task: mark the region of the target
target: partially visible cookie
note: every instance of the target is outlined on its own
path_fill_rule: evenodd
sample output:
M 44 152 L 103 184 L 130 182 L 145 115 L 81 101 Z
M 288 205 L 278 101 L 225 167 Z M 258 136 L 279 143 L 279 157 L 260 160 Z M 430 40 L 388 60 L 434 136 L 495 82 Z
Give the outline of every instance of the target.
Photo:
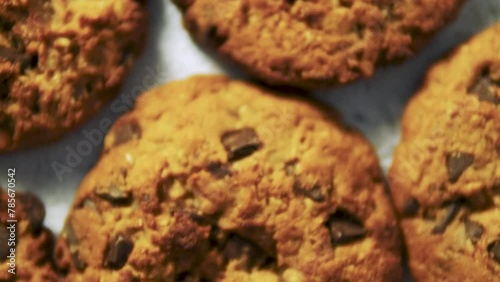
M 43 226 L 45 214 L 45 209 L 43 204 L 39 198 L 30 192 L 16 192 L 14 197 L 9 197 L 7 190 L 0 189 L 0 207 L 2 207 L 0 214 L 0 281 L 21 281 L 25 282 L 32 281 L 58 281 L 59 277 L 54 270 L 53 259 L 54 236 L 48 229 Z M 15 217 L 10 217 L 7 211 L 8 205 L 14 203 L 16 206 L 10 209 L 14 211 Z M 9 271 L 13 265 L 15 274 L 10 273 Z M 17 220 L 17 222 L 7 222 L 13 219 Z M 15 248 L 15 253 L 11 252 L 11 248 Z
M 496 281 L 500 276 L 500 39 L 500 23 L 478 35 L 457 49 L 451 56 L 432 67 L 422 88 L 409 103 L 403 117 L 401 142 L 396 149 L 389 175 L 392 190 L 398 210 L 402 218 L 401 222 L 406 238 L 411 269 L 417 281 Z
M 29 147 L 53 141 L 91 117 L 118 92 L 123 79 L 142 48 L 146 26 L 145 7 L 144 0 L 63 0 L 2 0 L 0 4 L 0 152 Z
M 285 97 L 246 83 L 215 76 L 199 76 L 168 84 L 149 91 L 139 98 L 134 109 L 117 121 L 106 138 L 102 157 L 80 186 L 56 248 L 57 265 L 67 272 L 71 281 L 350 281 L 401 281 L 400 244 L 398 228 L 391 205 L 385 192 L 382 175 L 373 149 L 358 133 L 343 126 L 333 115 L 297 98 Z
M 376 65 L 400 61 L 414 55 L 421 46 L 438 30 L 454 19 L 463 1 L 459 0 L 435 0 L 413 1 L 387 0 L 368 1 L 364 0 L 326 0 L 312 1 L 298 0 L 294 1 L 286 0 L 265 1 L 261 0 L 172 0 L 183 10 L 185 26 L 196 41 L 214 46 L 220 53 L 241 65 L 253 75 L 271 84 L 286 85 L 309 88 L 346 83 L 361 77 L 367 77 L 373 75 Z

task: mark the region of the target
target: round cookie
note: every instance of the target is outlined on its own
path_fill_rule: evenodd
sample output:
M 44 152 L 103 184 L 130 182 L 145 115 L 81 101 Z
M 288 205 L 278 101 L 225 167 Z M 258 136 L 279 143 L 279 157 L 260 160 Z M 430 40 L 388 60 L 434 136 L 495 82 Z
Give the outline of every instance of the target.
M 401 217 L 401 224 L 406 237 L 410 266 L 416 281 L 492 281 L 500 276 L 500 40 L 500 23 L 483 32 L 460 47 L 449 57 L 431 68 L 423 86 L 410 102 L 403 116 L 401 142 L 395 150 L 393 162 L 389 174 L 389 178 L 396 205 Z
M 133 110 L 119 119 L 106 138 L 102 157 L 81 184 L 56 247 L 57 265 L 68 273 L 70 281 L 177 281 L 401 281 L 399 232 L 390 201 L 384 191 L 383 179 L 374 151 L 360 134 L 341 125 L 333 115 L 320 110 L 306 101 L 280 95 L 245 83 L 218 76 L 198 76 L 158 87 L 141 96 Z
M 119 91 L 122 80 L 141 50 L 144 41 L 145 17 L 145 5 L 143 0 L 105 0 L 101 1 L 33 0 L 20 1 L 6 0 L 0 3 L 0 152 L 29 147 L 53 141 L 91 117 Z
M 54 270 L 53 257 L 54 237 L 50 230 L 46 229 L 43 225 L 43 221 L 45 216 L 45 209 L 43 204 L 39 198 L 33 194 L 28 192 L 16 192 L 14 198 L 10 197 L 6 190 L 0 188 L 0 205 L 3 209 L 0 213 L 0 281 L 59 281 L 59 277 Z M 13 203 L 12 199 L 16 200 L 14 209 L 15 213 L 15 218 L 9 217 L 7 211 L 8 205 Z M 10 263 L 15 264 L 14 275 L 8 272 L 11 268 Z M 12 227 L 15 227 L 15 237 L 11 236 Z M 11 252 L 11 247 L 16 249 L 13 256 Z M 18 221 L 14 223 L 7 221 L 14 219 Z M 15 241 L 15 245 L 11 244 Z
M 261 0 L 172 0 L 183 10 L 185 26 L 196 41 L 213 46 L 223 55 L 243 66 L 251 74 L 271 84 L 290 85 L 305 88 L 315 88 L 329 85 L 346 83 L 361 77 L 368 77 L 373 75 L 376 65 L 400 61 L 412 56 L 433 34 L 447 23 L 453 20 L 463 1 L 459 0 L 435 0 L 413 1 L 385 0 L 370 1 L 362 0 L 326 0 L 312 1 L 298 0 L 294 1 L 286 0 L 265 1 Z

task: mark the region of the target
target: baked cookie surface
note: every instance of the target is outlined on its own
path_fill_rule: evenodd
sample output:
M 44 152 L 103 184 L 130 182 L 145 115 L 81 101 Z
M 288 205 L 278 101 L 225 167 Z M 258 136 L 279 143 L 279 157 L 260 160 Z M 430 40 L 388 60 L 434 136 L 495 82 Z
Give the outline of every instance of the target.
M 306 88 L 315 88 L 330 85 L 346 83 L 361 77 L 367 77 L 373 74 L 376 65 L 400 61 L 411 56 L 438 30 L 454 18 L 463 1 L 459 0 L 435 0 L 413 1 L 383 0 L 370 1 L 364 0 L 336 0 L 298 1 L 282 0 L 267 1 L 261 0 L 172 0 L 183 10 L 185 26 L 196 41 L 213 46 L 223 55 L 243 66 L 251 74 L 271 84 L 288 85 Z
M 395 150 L 393 162 L 388 174 L 397 209 L 402 217 L 401 222 L 408 250 L 411 269 L 417 281 L 496 281 L 500 275 L 500 40 L 500 23 L 484 31 L 457 49 L 451 56 L 432 67 L 421 90 L 413 97 L 404 113 L 401 142 Z
M 158 87 L 139 97 L 134 109 L 117 121 L 106 138 L 102 157 L 81 184 L 56 247 L 57 266 L 68 273 L 70 281 L 191 281 L 401 281 L 399 229 L 386 193 L 376 156 L 368 143 L 356 132 L 341 125 L 333 115 L 320 110 L 304 100 L 282 96 L 249 84 L 217 76 L 199 76 Z
M 15 210 L 15 218 L 9 217 L 7 212 L 8 204 L 12 203 L 6 189 L 0 188 L 0 205 L 3 209 L 0 213 L 0 281 L 18 281 L 27 282 L 31 281 L 52 282 L 60 279 L 54 270 L 53 257 L 54 237 L 50 230 L 46 229 L 43 225 L 45 214 L 45 207 L 39 198 L 34 194 L 27 192 L 16 192 L 14 197 L 16 206 L 12 209 Z M 15 226 L 16 235 L 14 241 L 10 240 L 12 227 L 12 223 L 7 220 L 16 219 Z M 11 256 L 14 260 L 15 266 L 15 276 L 7 271 L 10 269 Z M 11 254 L 11 247 L 16 249 L 14 256 Z M 15 246 L 11 243 L 15 242 Z
M 116 94 L 127 71 L 142 49 L 146 25 L 144 1 L 136 0 L 19 0 L 5 0 L 0 2 L 0 151 L 6 151 L 33 146 L 53 141 L 80 124 L 93 115 Z

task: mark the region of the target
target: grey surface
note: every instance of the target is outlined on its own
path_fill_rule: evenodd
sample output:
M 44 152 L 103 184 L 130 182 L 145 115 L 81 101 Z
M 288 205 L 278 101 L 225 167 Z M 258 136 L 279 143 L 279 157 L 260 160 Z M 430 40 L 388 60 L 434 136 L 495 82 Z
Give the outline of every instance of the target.
M 413 59 L 401 65 L 378 70 L 374 77 L 352 84 L 316 94 L 319 99 L 339 110 L 347 122 L 361 129 L 376 148 L 385 170 L 389 166 L 393 149 L 399 138 L 399 120 L 405 105 L 412 94 L 419 86 L 427 68 L 430 64 L 446 54 L 457 45 L 489 25 L 500 19 L 500 0 L 470 0 L 464 7 L 458 19 L 435 37 L 431 44 Z M 56 144 L 33 150 L 0 155 L 0 185 L 6 186 L 7 168 L 16 168 L 16 179 L 19 190 L 30 190 L 40 195 L 47 206 L 46 224 L 56 233 L 60 231 L 73 196 L 81 179 L 96 162 L 101 149 L 101 144 L 90 146 L 90 154 L 75 162 L 71 172 L 67 172 L 59 179 L 52 165 L 56 162 L 67 165 L 68 148 L 75 150 L 88 140 L 84 132 L 99 130 L 99 123 L 108 120 L 114 120 L 124 112 L 123 102 L 116 102 L 115 107 L 109 106 L 91 121 Z M 212 73 L 223 73 L 228 68 L 222 68 L 214 58 L 207 55 L 192 42 L 181 26 L 180 14 L 170 1 L 150 1 L 151 24 L 146 51 L 132 71 L 117 100 L 124 99 L 128 95 L 141 92 L 143 86 L 152 87 L 152 81 L 156 84 L 186 77 L 193 74 Z M 154 79 L 143 80 L 155 72 Z

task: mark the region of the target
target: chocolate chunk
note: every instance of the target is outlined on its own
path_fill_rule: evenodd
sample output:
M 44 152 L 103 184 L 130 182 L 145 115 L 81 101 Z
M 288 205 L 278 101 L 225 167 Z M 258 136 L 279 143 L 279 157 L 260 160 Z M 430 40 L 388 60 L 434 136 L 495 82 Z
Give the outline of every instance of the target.
M 134 243 L 129 239 L 122 237 L 124 236 L 118 235 L 108 246 L 104 264 L 108 268 L 117 270 L 122 268 L 125 264 L 127 262 L 128 258 L 134 247 Z
M 211 246 L 215 247 L 219 250 L 222 251 L 227 242 L 228 236 L 227 232 L 222 231 L 218 226 L 214 224 L 211 228 L 210 231 L 208 239 Z
M 70 53 L 76 58 L 80 52 L 80 46 L 76 44 L 72 44 L 69 48 L 69 53 Z
M 353 3 L 352 4 L 353 0 L 339 0 L 340 5 L 344 7 L 350 7 L 354 4 Z
M 465 232 L 467 237 L 474 243 L 476 243 L 481 237 L 484 231 L 484 227 L 479 223 L 473 221 L 467 220 L 466 219 L 464 223 L 465 227 Z
M 267 256 L 261 248 L 249 241 L 235 234 L 231 234 L 227 241 L 223 251 L 223 254 L 227 261 L 234 260 L 245 259 L 247 269 L 251 269 L 262 265 L 267 261 Z
M 179 273 L 175 274 L 173 282 L 192 282 L 199 281 L 199 280 L 195 278 L 195 276 L 190 273 L 190 272 L 186 271 Z
M 345 211 L 341 210 L 338 210 L 330 216 L 326 223 L 326 226 L 329 230 L 331 238 L 331 242 L 334 246 L 346 244 L 353 242 L 362 238 L 366 235 L 366 231 L 361 221 L 352 215 Z
M 28 57 L 26 60 L 22 61 L 21 68 L 21 70 L 23 74 L 25 73 L 27 69 L 34 68 L 36 68 L 38 64 L 38 55 L 28 55 Z
M 206 38 L 210 40 L 212 47 L 219 48 L 228 40 L 228 36 L 222 32 L 219 32 L 219 30 L 216 26 L 212 26 L 207 29 L 206 36 Z
M 466 169 L 473 164 L 474 158 L 472 154 L 457 152 L 459 153 L 448 154 L 446 157 L 446 163 L 448 171 L 448 178 L 451 183 L 455 183 Z
M 276 259 L 273 257 L 267 256 L 269 257 L 266 257 L 265 261 L 261 264 L 260 268 L 263 269 L 269 269 L 276 270 L 278 268 Z
M 87 263 L 80 259 L 79 252 L 77 251 L 71 251 L 71 256 L 73 263 L 75 267 L 78 271 L 83 271 L 87 267 Z
M 41 111 L 41 109 L 38 96 L 34 96 L 31 101 L 29 105 L 30 108 L 33 114 L 39 114 Z
M 413 197 L 409 197 L 411 198 L 408 198 L 405 204 L 403 211 L 404 215 L 409 216 L 414 216 L 417 214 L 420 207 L 420 205 L 418 201 Z
M 493 82 L 489 76 L 488 73 L 484 73 L 484 74 L 480 76 L 474 84 L 469 88 L 468 93 L 476 96 L 481 101 L 487 102 L 496 105 L 500 105 L 500 99 L 495 94 L 494 87 L 496 83 Z
M 0 225 L 0 261 L 3 261 L 7 259 L 7 257 L 10 253 L 10 248 L 8 245 L 8 239 L 10 234 L 6 227 L 7 226 Z
M 101 187 L 95 190 L 96 195 L 103 199 L 108 201 L 115 205 L 130 205 L 132 201 L 132 193 L 129 191 L 123 191 L 119 186 L 115 185 L 110 185 L 112 186 L 105 187 Z
M 354 31 L 355 31 L 358 37 L 358 38 L 362 39 L 363 38 L 366 27 L 365 25 L 361 23 L 356 23 L 354 27 Z
M 15 22 L 9 19 L 2 17 L 0 17 L 0 31 L 5 32 L 6 32 L 10 31 L 15 23 Z
M 217 222 L 217 218 L 215 216 L 211 215 L 199 214 L 193 211 L 193 212 L 190 213 L 188 212 L 190 219 L 198 224 L 203 226 L 215 224 Z
M 497 263 L 500 263 L 500 240 L 498 240 L 491 242 L 487 247 L 487 248 L 490 258 L 494 259 Z
M 241 129 L 227 132 L 222 135 L 221 141 L 228 155 L 228 159 L 231 161 L 235 161 L 243 158 L 250 155 L 254 152 L 259 148 L 261 144 L 257 135 L 254 129 L 250 128 L 245 128 Z
M 22 203 L 24 212 L 26 213 L 29 224 L 33 233 L 37 234 L 42 229 L 43 225 L 44 218 L 46 213 L 45 208 L 42 202 L 35 194 L 28 192 L 20 193 L 17 196 L 20 202 Z
M 494 205 L 492 197 L 488 196 L 487 192 L 485 191 L 480 191 L 466 197 L 466 201 L 467 207 L 468 207 L 473 210 L 483 210 L 488 208 Z
M 455 200 L 450 203 L 446 205 L 445 206 L 446 211 L 445 212 L 445 216 L 441 218 L 440 222 L 438 222 L 432 231 L 432 234 L 440 234 L 444 232 L 449 224 L 455 217 L 460 209 L 462 202 L 461 200 Z
M 207 167 L 208 172 L 213 176 L 218 179 L 221 179 L 227 176 L 231 176 L 233 174 L 227 165 L 223 165 L 219 163 L 209 163 Z
M 300 182 L 297 179 L 294 183 L 293 188 L 294 193 L 299 195 L 303 195 L 311 199 L 316 202 L 324 202 L 326 197 L 322 195 L 321 186 L 318 184 L 313 185 L 311 188 L 306 188 L 302 186 Z
M 130 122 L 117 127 L 113 132 L 115 137 L 113 145 L 116 146 L 127 142 L 133 140 L 141 138 L 142 134 L 142 130 L 138 122 L 134 120 L 130 121 Z
M 10 92 L 11 85 L 11 81 L 7 79 L 2 79 L 0 82 L 0 101 L 5 101 L 8 99 Z

